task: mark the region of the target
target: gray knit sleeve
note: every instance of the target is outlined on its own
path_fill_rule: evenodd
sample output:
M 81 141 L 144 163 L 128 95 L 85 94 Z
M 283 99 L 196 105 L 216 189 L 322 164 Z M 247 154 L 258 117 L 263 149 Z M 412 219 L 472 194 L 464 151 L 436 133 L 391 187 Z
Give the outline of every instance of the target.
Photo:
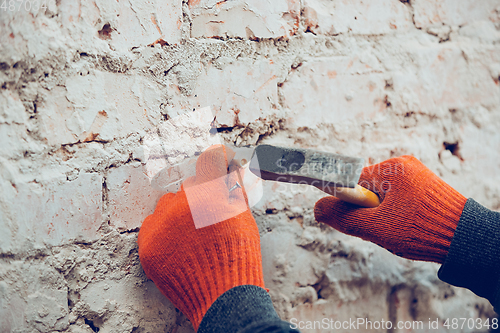
M 449 251 L 444 263 L 439 270 L 438 277 L 443 281 L 455 286 L 467 288 L 476 294 L 489 300 L 494 307 L 496 312 L 500 314 L 500 213 L 489 210 L 472 199 L 468 199 L 466 203 L 450 246 Z
M 245 285 L 232 288 L 217 298 L 208 310 L 199 326 L 197 333 L 228 333 L 232 332 L 243 333 L 300 333 L 297 329 L 292 329 L 290 323 L 281 320 L 278 316 L 274 308 L 269 294 L 262 288 L 251 285 Z

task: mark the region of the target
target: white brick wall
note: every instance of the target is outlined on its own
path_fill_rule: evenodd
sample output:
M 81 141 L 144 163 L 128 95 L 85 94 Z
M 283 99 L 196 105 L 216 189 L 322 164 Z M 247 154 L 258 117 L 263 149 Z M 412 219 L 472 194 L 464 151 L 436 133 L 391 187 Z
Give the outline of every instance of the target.
M 127 165 L 111 169 L 107 176 L 106 181 L 108 192 L 110 219 L 110 225 L 120 230 L 131 230 L 139 227 L 147 216 L 153 213 L 156 203 L 162 195 L 161 192 L 153 190 L 150 185 L 150 180 L 144 173 L 142 166 L 140 164 L 137 166 Z
M 331 124 L 354 119 L 368 118 L 373 116 L 377 113 L 383 112 L 386 108 L 385 95 L 384 89 L 385 85 L 384 74 L 378 72 L 368 64 L 362 63 L 359 58 L 341 57 L 336 57 L 316 62 L 306 63 L 296 71 L 291 74 L 283 85 L 282 90 L 284 105 L 294 115 L 290 122 L 296 126 L 314 127 L 319 124 Z M 317 115 L 311 118 L 311 114 Z
M 444 46 L 424 47 L 416 46 L 410 49 L 411 56 L 416 64 L 415 68 L 410 68 L 393 74 L 393 82 L 395 91 L 399 93 L 404 104 L 411 104 L 412 108 L 428 112 L 438 109 L 452 109 L 465 108 L 478 105 L 493 106 L 498 105 L 498 86 L 492 78 L 487 67 L 475 58 L 468 59 L 463 50 L 457 46 L 448 47 Z M 404 107 L 398 104 L 399 109 Z
M 199 0 L 195 1 L 189 1 L 190 8 L 193 15 L 191 37 L 224 37 L 257 38 L 266 38 L 289 37 L 293 35 L 297 32 L 299 23 L 300 3 L 296 0 L 278 0 L 273 2 L 258 0 L 250 1 L 246 0 L 230 1 Z
M 56 246 L 73 242 L 89 242 L 94 241 L 100 237 L 99 228 L 101 224 L 102 196 L 102 177 L 97 174 L 83 173 L 75 180 L 61 184 L 47 185 L 39 185 L 35 182 L 29 183 L 17 182 L 16 180 L 4 181 L 2 185 L 5 195 L 2 199 L 2 206 L 0 223 L 3 230 L 1 237 L 0 247 L 3 253 L 15 253 L 24 252 L 35 249 L 41 249 L 47 246 Z M 57 182 L 59 178 L 52 181 Z
M 342 0 L 327 1 L 323 0 L 305 0 L 303 9 L 306 28 L 315 34 L 336 35 L 341 33 L 364 34 L 375 35 L 407 31 L 412 25 L 410 11 L 403 3 L 397 0 L 354 1 Z
M 474 0 L 446 0 L 442 1 L 428 0 L 415 0 L 412 4 L 415 11 L 415 25 L 419 28 L 425 28 L 429 26 L 443 24 L 453 26 L 460 26 L 481 20 L 488 20 L 493 17 L 495 11 L 499 5 L 498 1 L 492 0 L 472 1 Z
M 109 141 L 136 132 L 144 134 L 157 120 L 159 112 L 158 107 L 160 103 L 159 97 L 155 95 L 156 85 L 138 76 L 131 77 L 118 74 L 97 71 L 84 76 L 78 75 L 67 78 L 65 89 L 56 87 L 49 92 L 44 92 L 43 101 L 39 108 L 40 115 L 43 123 L 43 136 L 47 138 L 50 145 L 90 141 Z
M 0 332 L 92 332 L 92 326 L 102 332 L 164 331 L 192 332 L 191 325 L 145 276 L 138 260 L 136 238 L 142 220 L 153 211 L 163 192 L 152 189 L 143 148 L 146 134 L 160 130 L 164 153 L 170 157 L 163 164 L 179 162 L 220 138 L 208 132 L 211 121 L 226 142 L 242 144 L 264 143 L 305 147 L 363 157 L 369 165 L 404 153 L 416 156 L 459 191 L 493 209 L 500 209 L 499 143 L 500 103 L 500 0 L 456 0 L 370 1 L 332 0 L 225 1 L 193 0 L 96 2 L 63 0 L 50 3 L 47 10 L 0 10 L 0 286 Z M 432 318 L 494 316 L 490 304 L 469 292 L 448 286 L 436 278 L 437 265 L 403 260 L 372 244 L 339 233 L 315 222 L 311 209 L 323 193 L 311 187 L 265 182 L 263 200 L 252 209 L 261 233 L 265 281 L 278 312 L 284 319 L 312 320 L 366 317 L 375 320 L 425 320 Z M 189 125 L 196 117 L 179 118 L 175 126 L 167 121 L 207 106 L 215 113 L 203 118 L 204 129 Z
M 210 106 L 213 111 L 219 124 L 225 126 L 233 126 L 237 124 L 246 125 L 255 121 L 260 117 L 275 113 L 278 102 L 277 90 L 278 76 L 278 70 L 271 59 L 263 59 L 258 61 L 238 62 L 234 64 L 230 64 L 221 70 L 209 65 L 200 75 L 194 90 L 194 102 L 199 106 Z M 213 89 L 206 89 L 212 85 Z

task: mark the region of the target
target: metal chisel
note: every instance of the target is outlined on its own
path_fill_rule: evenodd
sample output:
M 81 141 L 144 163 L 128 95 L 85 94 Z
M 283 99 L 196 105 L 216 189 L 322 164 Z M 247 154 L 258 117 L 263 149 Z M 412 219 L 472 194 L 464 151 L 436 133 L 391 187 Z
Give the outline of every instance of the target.
M 314 186 L 344 201 L 364 207 L 377 207 L 380 203 L 378 196 L 374 193 L 358 185 L 359 178 L 364 162 L 362 158 L 353 157 L 308 149 L 295 148 L 266 145 L 236 147 L 226 145 L 236 153 L 231 163 L 249 171 L 257 177 L 249 177 L 248 172 L 243 181 L 246 191 L 252 190 L 256 183 L 255 178 L 266 180 L 300 184 L 306 184 Z M 195 174 L 195 160 L 191 159 L 178 165 L 162 170 L 153 178 L 152 183 L 154 188 L 171 192 L 177 191 L 183 179 Z

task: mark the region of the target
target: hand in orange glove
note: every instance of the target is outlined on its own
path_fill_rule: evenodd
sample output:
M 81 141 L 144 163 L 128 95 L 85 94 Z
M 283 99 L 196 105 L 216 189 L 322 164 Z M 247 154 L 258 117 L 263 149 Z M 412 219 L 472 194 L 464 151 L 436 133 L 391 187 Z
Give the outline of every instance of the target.
M 227 174 L 228 162 L 234 157 L 234 153 L 221 146 L 213 146 L 198 157 L 196 168 L 196 176 L 186 180 L 178 193 L 164 195 L 159 201 L 153 214 L 147 217 L 141 227 L 138 238 L 140 260 L 146 274 L 175 306 L 188 317 L 196 330 L 208 309 L 219 296 L 231 288 L 242 285 L 252 285 L 264 287 L 258 227 L 250 211 L 242 188 L 236 186 L 233 190 L 229 191 L 239 180 L 237 171 Z
M 467 199 L 434 174 L 418 160 L 411 156 L 401 156 L 363 169 L 360 179 L 359 185 L 371 190 L 379 195 L 381 202 L 380 206 L 373 208 L 362 208 L 345 203 L 334 197 L 324 197 L 315 204 L 315 216 L 317 221 L 326 223 L 344 233 L 362 238 L 371 241 L 404 258 L 443 263 L 446 256 L 457 225 Z

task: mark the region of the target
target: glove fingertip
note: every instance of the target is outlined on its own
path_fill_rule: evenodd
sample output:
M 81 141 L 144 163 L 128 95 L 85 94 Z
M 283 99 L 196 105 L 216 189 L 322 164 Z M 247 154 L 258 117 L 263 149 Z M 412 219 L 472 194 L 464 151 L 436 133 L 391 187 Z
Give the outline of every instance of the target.
M 175 194 L 173 193 L 167 193 L 161 197 L 156 206 L 156 207 L 155 211 L 159 209 L 161 210 L 164 209 L 168 208 L 170 204 L 175 196 Z
M 196 165 L 196 178 L 198 183 L 206 182 L 223 176 L 227 174 L 227 169 L 230 162 L 234 157 L 235 153 L 230 149 L 222 145 L 215 145 L 210 147 L 201 154 L 198 158 Z

